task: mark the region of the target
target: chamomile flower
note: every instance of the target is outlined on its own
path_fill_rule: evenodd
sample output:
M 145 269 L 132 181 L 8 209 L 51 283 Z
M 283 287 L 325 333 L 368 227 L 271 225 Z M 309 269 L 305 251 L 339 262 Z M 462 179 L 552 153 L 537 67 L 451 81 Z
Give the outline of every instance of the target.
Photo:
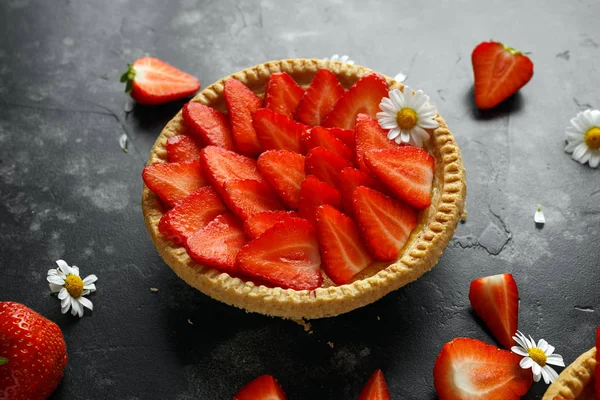
M 348 55 L 343 55 L 335 54 L 330 57 L 332 58 L 324 58 L 323 61 L 331 60 L 332 61 L 338 61 L 344 63 L 346 63 L 350 65 L 354 65 L 356 63 L 352 60 L 350 60 Z
M 566 130 L 566 138 L 567 144 L 564 150 L 568 153 L 572 153 L 572 158 L 582 164 L 588 162 L 590 167 L 597 168 L 600 164 L 600 110 L 588 110 L 578 113 L 574 118 L 570 120 L 571 125 Z
M 79 268 L 75 266 L 70 267 L 64 260 L 57 260 L 58 268 L 48 270 L 47 280 L 52 293 L 58 293 L 58 297 L 61 301 L 61 313 L 64 314 L 71 309 L 71 315 L 77 315 L 81 318 L 84 312 L 83 307 L 93 310 L 93 305 L 91 301 L 83 296 L 95 291 L 96 287 L 94 283 L 98 278 L 94 275 L 90 275 L 83 279 L 80 278 L 79 272 Z
M 425 95 L 421 89 L 413 93 L 411 87 L 404 85 L 404 93 L 397 89 L 390 90 L 387 97 L 383 98 L 379 106 L 382 111 L 377 114 L 377 118 L 380 125 L 383 129 L 390 129 L 387 136 L 389 140 L 393 140 L 397 143 L 407 143 L 417 147 L 422 147 L 424 142 L 429 140 L 430 135 L 424 130 L 437 128 L 439 124 L 435 119 L 437 112 L 436 108 L 429 103 L 429 96 Z
M 540 339 L 537 344 L 529 335 L 529 339 L 518 330 L 516 334 L 513 338 L 519 346 L 512 346 L 511 351 L 519 355 L 525 357 L 520 361 L 520 366 L 524 369 L 532 368 L 534 382 L 539 382 L 542 376 L 545 383 L 548 384 L 554 381 L 558 377 L 558 373 L 548 364 L 564 367 L 565 365 L 562 356 L 554 353 L 555 348 L 547 343 L 544 339 Z

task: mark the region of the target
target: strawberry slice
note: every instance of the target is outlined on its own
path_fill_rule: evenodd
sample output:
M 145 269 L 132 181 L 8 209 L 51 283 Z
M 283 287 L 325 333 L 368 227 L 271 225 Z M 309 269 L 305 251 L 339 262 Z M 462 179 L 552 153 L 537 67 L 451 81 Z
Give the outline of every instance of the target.
M 340 209 L 341 207 L 341 196 L 339 191 L 332 186 L 319 180 L 313 176 L 307 176 L 305 180 L 302 182 L 300 192 L 300 199 L 298 208 L 298 212 L 301 217 L 306 219 L 316 225 L 315 215 L 316 209 L 323 204 L 328 204 Z
M 309 221 L 301 218 L 289 218 L 276 224 L 261 235 L 244 246 L 240 251 L 237 258 L 240 270 L 251 277 L 255 277 L 279 287 L 300 290 L 313 290 L 321 286 L 323 279 L 319 266 L 321 262 L 315 230 Z
M 472 62 L 474 73 L 474 82 L 475 103 L 479 109 L 488 109 L 494 107 L 515 93 L 533 77 L 533 63 L 528 57 L 520 52 L 501 43 L 491 41 L 481 43 L 472 51 Z
M 512 274 L 502 274 L 480 278 L 471 282 L 469 295 L 469 299 L 473 308 L 479 317 L 483 319 L 486 324 L 500 344 L 506 349 L 510 349 L 515 343 L 512 337 L 515 335 L 518 327 L 518 303 L 519 299 L 517 286 Z
M 165 205 L 171 207 L 181 200 L 185 198 L 200 187 L 207 186 L 209 183 L 203 175 L 201 166 L 199 162 L 195 161 L 194 162 L 176 163 L 155 163 L 144 168 L 142 175 L 144 182 L 149 189 L 154 192 Z
M 237 255 L 240 250 L 247 242 L 241 221 L 232 214 L 223 214 L 218 216 L 204 227 L 191 235 L 188 239 L 186 245 L 187 251 L 191 259 L 197 263 L 211 266 L 228 273 L 236 273 L 238 270 L 236 260 Z
M 309 151 L 305 160 L 305 169 L 306 175 L 313 175 L 320 180 L 329 184 L 337 188 L 340 188 L 340 182 L 339 177 L 341 170 L 347 167 L 353 167 L 353 163 L 322 147 L 316 147 Z
M 284 72 L 272 74 L 267 83 L 265 95 L 265 107 L 270 109 L 279 114 L 284 115 L 290 118 L 293 118 L 293 113 L 296 109 L 301 99 L 304 94 L 304 90 L 297 84 L 291 76 Z
M 231 211 L 242 219 L 246 219 L 253 214 L 266 211 L 284 210 L 284 207 L 275 193 L 266 182 L 249 179 L 244 180 L 236 179 L 225 181 L 223 195 L 223 199 Z
M 281 387 L 274 377 L 268 375 L 264 375 L 257 378 L 246 385 L 237 392 L 232 400 L 287 400 L 287 398 Z
M 300 153 L 302 150 L 301 141 L 301 137 L 308 127 L 295 121 L 268 108 L 264 108 L 256 111 L 253 118 L 253 125 L 257 136 L 263 150 L 286 150 Z
M 423 209 L 429 206 L 431 202 L 432 184 L 434 172 L 434 158 L 425 150 L 410 146 L 404 146 L 395 149 L 381 150 L 371 150 L 365 153 L 364 160 L 370 171 L 389 188 L 395 196 L 418 209 Z
M 328 128 L 322 127 L 334 135 L 338 139 L 342 141 L 349 149 L 355 149 L 355 132 L 354 130 L 332 127 Z
M 233 140 L 237 149 L 244 155 L 252 157 L 258 156 L 262 150 L 255 131 L 252 121 L 252 114 L 262 107 L 262 100 L 257 96 L 247 87 L 242 83 L 234 79 L 227 79 L 224 85 L 224 94 L 232 128 Z
M 259 158 L 257 162 L 259 171 L 264 178 L 279 195 L 287 206 L 293 209 L 296 209 L 300 200 L 300 187 L 305 178 L 304 166 L 305 164 L 305 157 L 297 153 L 282 150 L 280 151 L 273 150 L 264 152 Z
M 440 400 L 517 400 L 528 391 L 533 383 L 531 369 L 524 369 L 519 366 L 522 357 L 518 355 L 474 339 L 459 338 L 446 343 L 443 347 L 434 365 L 434 385 Z
M 216 192 L 210 186 L 206 186 L 199 189 L 181 201 L 174 207 L 162 216 L 158 225 L 159 230 L 162 234 L 178 244 L 185 243 L 189 236 L 206 225 L 219 215 L 226 213 L 227 209 Z
M 355 189 L 360 186 L 368 187 L 383 193 L 386 191 L 385 187 L 378 181 L 374 179 L 369 175 L 357 169 L 350 167 L 346 167 L 340 171 L 339 177 L 342 199 L 345 212 L 350 215 L 354 215 L 354 203 L 353 194 Z
M 174 67 L 159 59 L 151 57 L 144 57 L 136 60 L 128 66 L 128 70 L 121 76 L 120 81 L 126 83 L 125 93 L 130 93 L 131 97 L 141 104 L 146 105 L 156 105 L 184 98 L 193 94 L 200 89 L 200 83 L 198 79 Z
M 326 115 L 329 114 L 338 100 L 345 92 L 335 75 L 330 71 L 326 69 L 320 69 L 316 74 L 301 100 L 296 111 L 296 118 L 302 123 L 311 126 L 321 125 Z
M 383 373 L 380 369 L 376 369 L 371 376 L 363 388 L 359 396 L 358 400 L 391 400 L 388 388 Z
M 228 150 L 235 150 L 233 141 L 232 134 L 227 116 L 221 112 L 217 110 L 197 102 L 191 102 L 184 105 L 182 115 L 184 124 L 194 136 L 200 139 L 200 141 L 206 145 L 210 145 L 222 147 Z
M 595 370 L 595 386 L 596 398 L 600 400 L 600 325 L 597 329 L 596 334 L 596 360 L 597 362 Z
M 222 194 L 224 185 L 228 180 L 237 179 L 252 179 L 258 181 L 263 181 L 262 177 L 257 167 L 255 160 L 238 154 L 220 147 L 212 146 L 208 146 L 201 150 L 201 163 L 208 179 L 218 192 Z
M 356 82 L 337 102 L 330 113 L 326 117 L 322 125 L 326 127 L 337 127 L 345 129 L 353 129 L 357 115 L 363 113 L 375 118 L 378 111 L 380 111 L 379 105 L 382 98 L 388 96 L 388 86 L 384 78 L 374 73 L 369 73 Z
M 352 160 L 354 155 L 353 151 L 344 144 L 344 142 L 337 138 L 334 133 L 325 128 L 318 126 L 316 126 L 306 131 L 302 136 L 302 142 L 304 150 L 307 152 L 316 147 L 321 147 L 332 152 L 341 157 L 347 160 Z
M 361 241 L 360 232 L 354 221 L 330 205 L 322 205 L 316 209 L 315 218 L 321 253 L 322 267 L 327 275 L 338 285 L 349 283 L 352 279 L 355 276 L 369 265 L 372 261 L 367 249 Z
M 387 132 L 379 124 L 377 120 L 365 114 L 358 114 L 355 125 L 356 149 L 356 158 L 359 168 L 366 173 L 371 173 L 364 161 L 364 155 L 368 150 L 383 149 L 392 149 L 401 147 L 392 140 L 387 139 Z
M 256 239 L 263 233 L 269 229 L 278 222 L 291 218 L 297 218 L 298 214 L 291 211 L 266 211 L 253 214 L 244 220 L 244 230 L 247 236 L 252 239 Z
M 167 139 L 166 148 L 169 162 L 180 162 L 199 161 L 201 148 L 191 137 L 184 135 L 177 135 Z
M 377 260 L 388 261 L 396 260 L 401 250 L 406 243 L 412 231 L 417 226 L 417 219 L 415 211 L 406 204 L 366 187 L 362 186 L 355 189 L 353 194 L 354 204 L 354 214 L 364 237 L 369 248 Z

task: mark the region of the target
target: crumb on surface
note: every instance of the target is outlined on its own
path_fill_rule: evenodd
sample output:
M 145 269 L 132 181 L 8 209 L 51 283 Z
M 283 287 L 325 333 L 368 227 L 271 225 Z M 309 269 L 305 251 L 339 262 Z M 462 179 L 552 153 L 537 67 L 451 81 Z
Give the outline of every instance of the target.
M 312 334 L 313 333 L 311 323 L 304 319 L 292 319 L 292 320 L 303 327 L 305 332 L 307 332 L 310 334 Z
M 154 293 L 158 292 L 158 288 L 152 287 L 151 286 L 150 291 Z
M 190 325 L 194 325 L 192 321 L 190 320 L 192 319 L 187 319 L 188 324 Z
M 467 212 L 468 211 L 464 210 L 461 216 L 461 222 L 466 222 L 467 218 Z
M 329 341 L 326 343 L 330 346 L 329 347 L 333 349 L 334 347 L 334 343 L 330 341 Z
M 377 320 L 380 321 L 381 320 L 380 316 L 377 316 Z

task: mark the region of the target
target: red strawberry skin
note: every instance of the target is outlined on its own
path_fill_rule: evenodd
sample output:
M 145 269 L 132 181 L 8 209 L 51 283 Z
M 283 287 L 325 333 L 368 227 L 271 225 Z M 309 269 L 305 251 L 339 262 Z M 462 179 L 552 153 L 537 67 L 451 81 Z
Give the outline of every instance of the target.
M 356 275 L 371 264 L 372 260 L 365 245 L 362 242 L 359 230 L 354 221 L 330 205 L 322 205 L 316 210 L 315 218 L 321 253 L 322 267 L 328 276 L 338 285 L 349 283 L 352 279 Z
M 15 400 L 43 400 L 50 396 L 60 382 L 68 359 L 65 342 L 60 328 L 54 323 L 24 305 L 13 302 L 0 302 L 0 357 L 9 360 L 5 363 L 0 365 L 0 398 Z
M 308 220 L 314 224 L 316 223 L 315 214 L 317 208 L 323 204 L 328 204 L 340 209 L 341 207 L 341 197 L 340 193 L 337 189 L 330 185 L 317 179 L 317 178 L 311 175 L 306 177 L 306 179 L 302 182 L 300 192 L 300 200 L 298 208 L 298 212 L 301 217 Z
M 424 209 L 431 204 L 432 185 L 434 172 L 434 159 L 428 152 L 420 148 L 409 146 L 403 146 L 395 149 L 383 150 L 371 150 L 365 153 L 365 162 L 369 169 L 395 196 L 418 209 Z
M 253 125 L 257 136 L 263 150 L 286 150 L 299 153 L 302 152 L 301 137 L 308 127 L 295 121 L 292 119 L 266 108 L 255 111 L 253 119 Z
M 202 172 L 202 168 L 199 162 L 195 161 L 194 162 L 176 163 L 157 163 L 146 166 L 143 171 L 142 176 L 144 181 L 148 188 L 156 194 L 165 205 L 172 207 L 178 202 L 182 200 L 199 188 L 209 184 Z
M 434 365 L 434 385 L 440 400 L 517 400 L 528 391 L 532 384 L 532 376 L 531 369 L 524 369 L 519 366 L 522 357 L 506 350 L 502 350 L 478 340 L 463 338 L 457 338 L 444 345 Z
M 236 260 L 237 255 L 240 250 L 247 242 L 241 221 L 236 217 L 231 214 L 223 214 L 218 216 L 204 227 L 193 234 L 188 238 L 186 245 L 189 256 L 197 263 L 214 267 L 222 271 L 235 274 L 238 270 Z
M 208 146 L 201 150 L 201 165 L 209 181 L 218 192 L 222 194 L 225 182 L 232 179 L 251 179 L 259 181 L 263 180 L 254 159 L 233 152 L 216 146 Z
M 264 375 L 255 379 L 239 390 L 234 397 L 233 400 L 287 400 L 286 396 L 276 379 L 269 375 Z
M 305 171 L 306 175 L 313 175 L 322 181 L 339 189 L 340 187 L 340 178 L 339 176 L 342 169 L 349 167 L 353 167 L 353 163 L 322 147 L 316 147 L 311 150 L 308 153 L 305 160 Z
M 352 160 L 354 156 L 353 151 L 345 145 L 343 141 L 336 137 L 335 133 L 325 128 L 318 126 L 316 126 L 303 133 L 302 137 L 302 143 L 304 151 L 307 152 L 316 147 L 321 147 L 332 152 L 337 155 L 347 160 Z
M 412 231 L 417 226 L 417 217 L 415 212 L 410 206 L 367 187 L 362 186 L 354 189 L 353 196 L 354 214 L 368 246 L 375 258 L 382 261 L 392 261 L 397 259 L 400 252 L 406 243 Z
M 270 109 L 277 113 L 288 117 L 289 118 L 294 118 L 293 114 L 304 94 L 304 90 L 297 84 L 291 76 L 284 72 L 279 73 L 275 73 L 271 75 L 267 84 L 265 95 L 265 107 Z
M 244 230 L 249 238 L 254 239 L 258 238 L 263 233 L 269 229 L 278 222 L 291 218 L 298 218 L 298 214 L 296 212 L 288 211 L 267 211 L 256 213 L 248 217 L 244 222 Z
M 383 372 L 378 368 L 371 376 L 363 388 L 357 400 L 391 400 L 390 394 L 385 379 Z
M 237 257 L 239 268 L 243 273 L 279 287 L 300 290 L 313 290 L 321 286 L 323 279 L 320 267 L 321 261 L 319 253 L 317 237 L 315 230 L 311 223 L 304 219 L 298 218 L 291 218 L 284 221 L 279 222 L 242 248 Z
M 159 59 L 151 57 L 144 57 L 134 61 L 127 71 L 121 78 L 121 82 L 129 81 L 126 90 L 130 89 L 130 95 L 139 103 L 145 105 L 156 105 L 184 98 L 193 94 L 200 89 L 200 82 L 194 77 L 174 67 Z
M 324 69 L 320 69 L 316 74 L 301 100 L 296 111 L 296 116 L 299 122 L 311 126 L 321 125 L 326 116 L 329 114 L 338 100 L 345 92 L 337 78 L 331 71 Z
M 260 212 L 282 210 L 285 208 L 276 194 L 266 182 L 248 179 L 244 180 L 235 179 L 225 182 L 223 194 L 223 199 L 231 211 L 242 219 L 245 219 L 254 214 Z
M 262 153 L 257 161 L 258 169 L 264 178 L 279 195 L 283 200 L 287 206 L 293 209 L 297 209 L 300 199 L 300 187 L 305 178 L 305 157 L 297 153 L 281 150 L 280 151 L 273 150 Z
M 358 114 L 355 124 L 356 154 L 356 160 L 358 165 L 361 170 L 367 173 L 371 173 L 364 161 L 364 155 L 368 150 L 383 149 L 392 149 L 401 147 L 392 140 L 387 139 L 387 132 L 379 124 L 377 120 L 365 114 Z
M 372 73 L 366 75 L 356 82 L 337 102 L 332 110 L 327 116 L 322 125 L 326 127 L 336 127 L 344 129 L 353 129 L 354 127 L 356 118 L 359 113 L 364 113 L 375 119 L 376 113 L 380 111 L 379 105 L 382 98 L 388 96 L 388 86 L 384 78 L 376 74 Z
M 354 215 L 354 201 L 353 197 L 354 191 L 357 187 L 363 186 L 382 192 L 386 191 L 385 187 L 366 173 L 351 167 L 347 167 L 342 169 L 339 175 L 342 199 L 345 212 L 350 215 Z
M 226 213 L 228 211 L 215 190 L 210 185 L 199 189 L 181 201 L 161 217 L 158 227 L 161 233 L 176 243 L 181 244 L 185 244 L 189 236 L 198 230 L 202 228 L 219 215 Z
M 167 139 L 166 148 L 169 162 L 184 162 L 199 161 L 201 148 L 193 139 L 188 136 L 182 135 L 177 135 Z
M 516 344 L 512 337 L 516 334 L 518 323 L 518 303 L 519 299 L 517 286 L 512 274 L 503 274 L 479 278 L 471 282 L 469 295 L 469 299 L 473 308 L 479 317 L 482 318 L 495 337 L 505 349 L 509 349 Z
M 481 42 L 472 52 L 472 62 L 474 73 L 474 81 L 475 103 L 479 109 L 491 109 L 515 93 L 533 77 L 533 63 L 527 56 L 498 42 Z
M 262 149 L 254 128 L 252 120 L 253 115 L 258 109 L 262 107 L 262 100 L 257 96 L 247 87 L 242 83 L 234 79 L 229 79 L 225 81 L 224 90 L 224 94 L 232 128 L 233 138 L 236 147 L 241 154 L 251 157 L 256 157 L 261 153 Z
M 210 145 L 222 147 L 228 150 L 235 150 L 233 140 L 232 134 L 228 118 L 221 112 L 197 102 L 191 102 L 184 105 L 182 113 L 184 124 L 194 136 L 206 145 Z

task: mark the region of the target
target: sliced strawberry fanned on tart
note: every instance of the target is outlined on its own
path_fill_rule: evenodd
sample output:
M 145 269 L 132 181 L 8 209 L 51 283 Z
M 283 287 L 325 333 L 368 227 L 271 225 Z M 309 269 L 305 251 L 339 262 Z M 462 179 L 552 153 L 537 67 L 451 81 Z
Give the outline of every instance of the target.
M 231 76 L 206 88 L 167 125 L 154 147 L 144 174 L 143 208 L 147 227 L 163 258 L 184 280 L 212 297 L 246 309 L 272 315 L 313 318 L 334 315 L 365 305 L 408 283 L 432 267 L 452 235 L 464 208 L 465 184 L 460 153 L 449 130 L 423 94 L 366 69 L 332 61 L 292 60 L 267 63 Z M 393 123 L 394 107 L 398 108 L 397 130 Z M 337 286 L 349 286 L 349 290 L 337 291 Z

